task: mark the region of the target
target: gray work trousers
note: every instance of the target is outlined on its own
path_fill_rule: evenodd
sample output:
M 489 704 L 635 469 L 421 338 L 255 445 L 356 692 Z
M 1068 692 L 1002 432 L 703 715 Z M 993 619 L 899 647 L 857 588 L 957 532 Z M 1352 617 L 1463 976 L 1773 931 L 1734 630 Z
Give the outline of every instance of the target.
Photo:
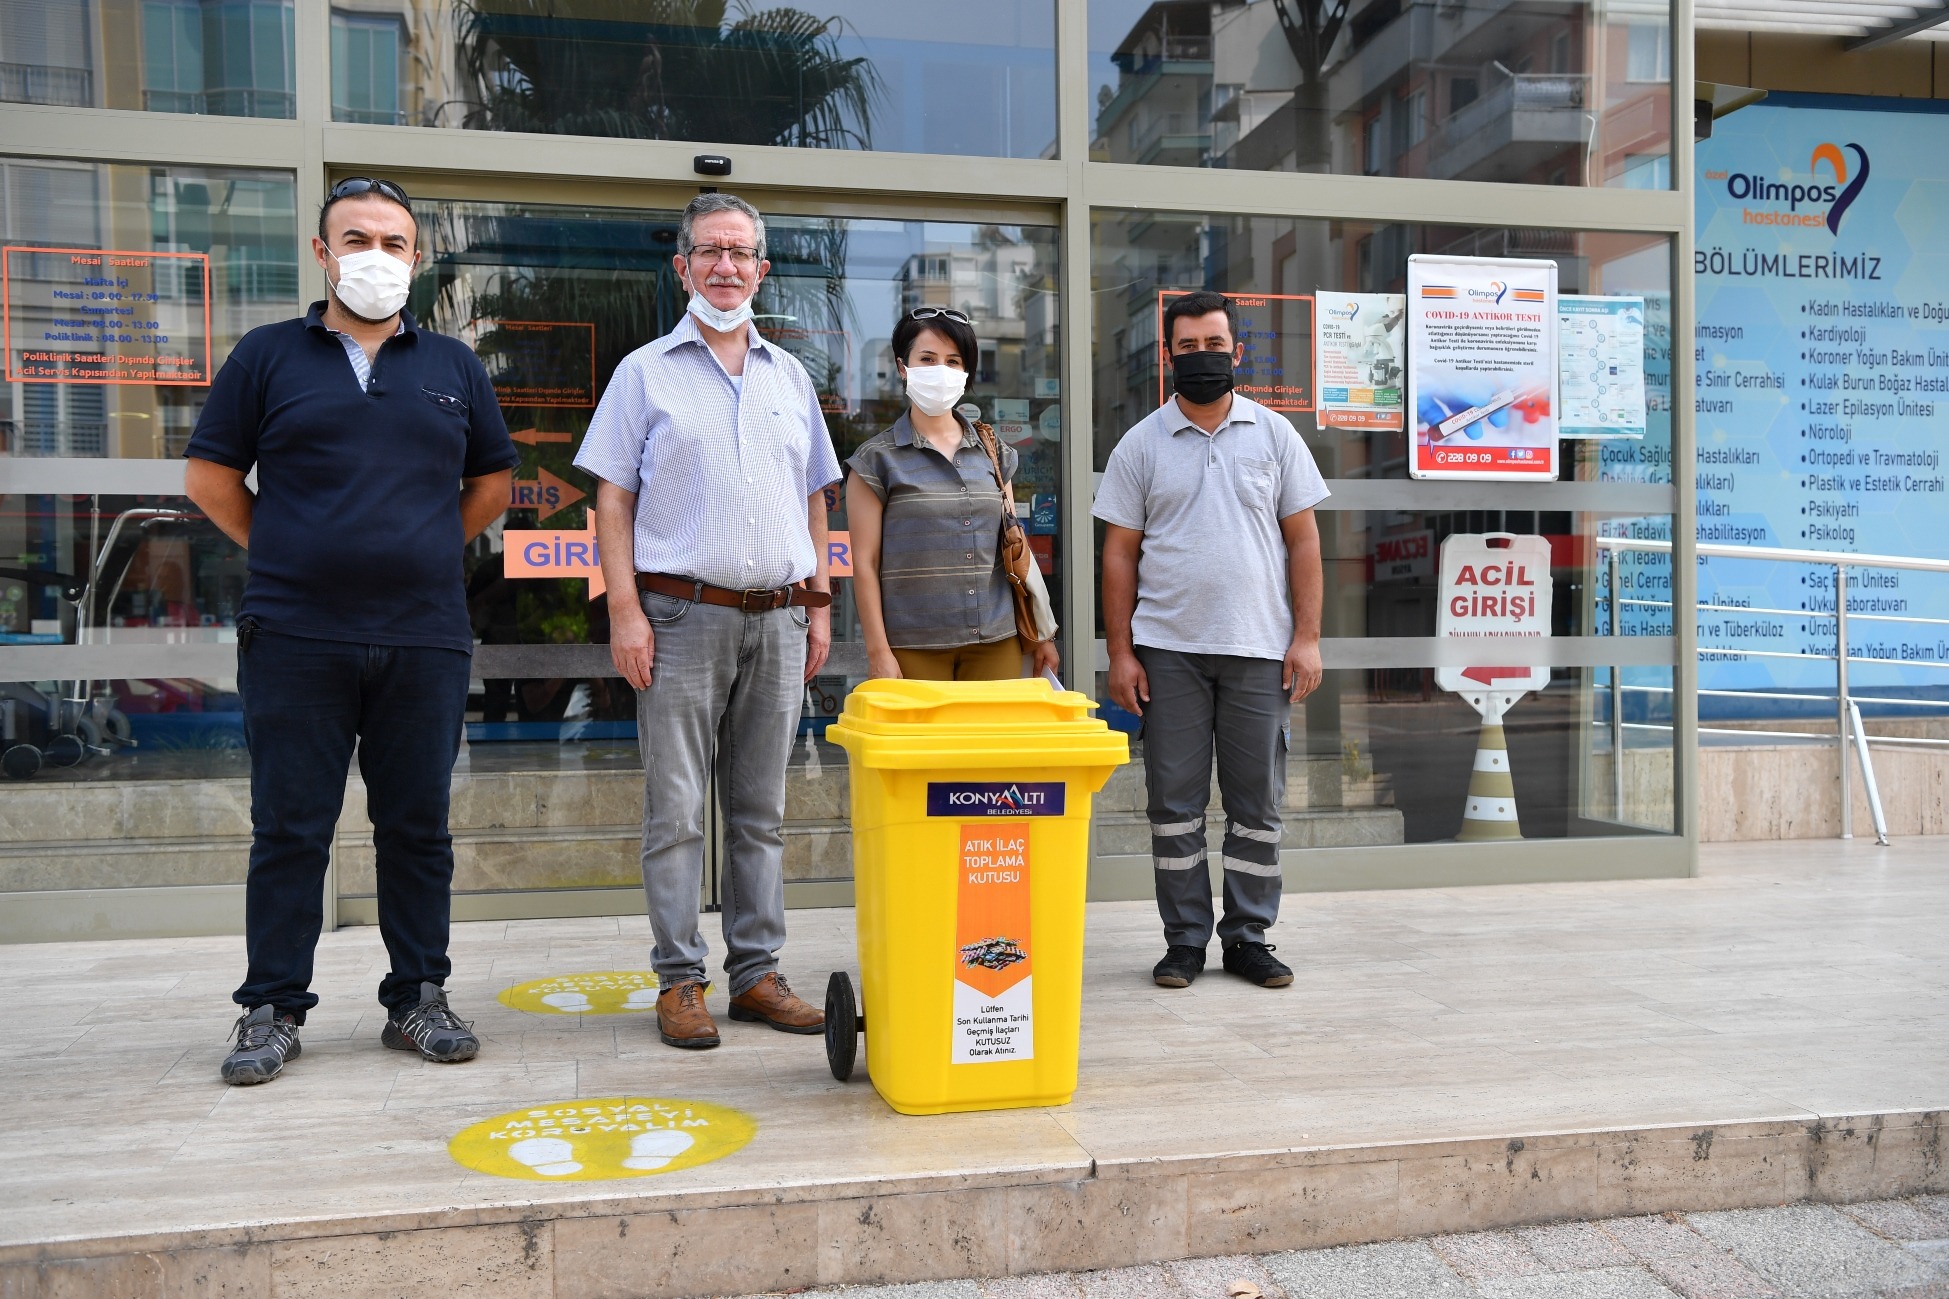
M 1282 662 L 1233 656 L 1196 654 L 1138 646 L 1135 651 L 1146 673 L 1150 697 L 1143 716 L 1144 750 L 1156 893 L 1167 944 L 1206 947 L 1214 931 L 1214 905 L 1207 864 L 1205 818 L 1215 749 L 1221 801 L 1227 822 L 1222 851 L 1224 916 L 1215 926 L 1222 947 L 1242 941 L 1261 942 L 1278 915 L 1282 886 L 1279 858 L 1290 702 L 1281 684 Z
M 699 930 L 707 779 L 714 766 L 723 828 L 722 928 L 729 993 L 739 996 L 775 969 L 785 937 L 782 860 L 787 767 L 803 702 L 807 623 L 801 608 L 751 612 L 646 593 L 640 597 L 654 636 L 651 686 L 637 694 L 637 717 L 645 780 L 641 864 L 654 941 L 653 966 L 663 986 L 705 978 L 708 947 Z

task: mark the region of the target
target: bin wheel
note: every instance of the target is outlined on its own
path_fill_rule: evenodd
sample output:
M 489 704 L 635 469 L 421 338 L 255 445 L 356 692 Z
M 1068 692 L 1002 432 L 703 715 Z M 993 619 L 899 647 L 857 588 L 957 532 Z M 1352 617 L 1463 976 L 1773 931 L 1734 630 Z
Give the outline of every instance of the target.
M 840 971 L 831 973 L 826 994 L 824 1036 L 830 1071 L 836 1080 L 843 1082 L 850 1080 L 856 1063 L 858 1036 L 863 1026 L 850 977 L 846 972 Z
M 58 767 L 73 767 L 82 762 L 88 755 L 87 747 L 80 736 L 72 734 L 63 734 L 52 737 L 44 750 L 47 762 Z
M 41 750 L 30 744 L 18 744 L 8 748 L 0 756 L 0 767 L 10 779 L 25 780 L 37 774 L 42 764 Z

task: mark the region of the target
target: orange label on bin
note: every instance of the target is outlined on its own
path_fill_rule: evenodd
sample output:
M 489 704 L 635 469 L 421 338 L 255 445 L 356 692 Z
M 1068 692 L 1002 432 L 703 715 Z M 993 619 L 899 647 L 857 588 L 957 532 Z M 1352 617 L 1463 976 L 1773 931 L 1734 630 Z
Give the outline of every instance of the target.
M 1033 1059 L 1033 1017 L 1029 829 L 1024 823 L 994 821 L 962 825 L 957 904 L 952 1062 L 958 1064 Z

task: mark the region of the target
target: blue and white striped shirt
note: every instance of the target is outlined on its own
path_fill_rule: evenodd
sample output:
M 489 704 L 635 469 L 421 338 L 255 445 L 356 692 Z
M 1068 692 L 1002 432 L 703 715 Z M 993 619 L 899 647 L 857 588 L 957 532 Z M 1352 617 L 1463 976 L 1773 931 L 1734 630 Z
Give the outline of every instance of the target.
M 733 589 L 776 588 L 812 577 L 817 561 L 808 526 L 808 498 L 840 479 L 840 470 L 812 380 L 796 359 L 763 339 L 753 326 L 741 383 L 734 383 L 704 341 L 688 313 L 673 331 L 623 358 L 606 389 L 574 461 L 577 467 L 637 494 L 634 545 L 635 570 L 683 577 Z
M 371 375 L 371 360 L 362 347 L 350 334 L 327 327 L 327 332 L 339 340 L 346 352 L 361 388 L 365 389 L 370 387 Z M 405 332 L 403 318 L 392 337 L 397 337 Z

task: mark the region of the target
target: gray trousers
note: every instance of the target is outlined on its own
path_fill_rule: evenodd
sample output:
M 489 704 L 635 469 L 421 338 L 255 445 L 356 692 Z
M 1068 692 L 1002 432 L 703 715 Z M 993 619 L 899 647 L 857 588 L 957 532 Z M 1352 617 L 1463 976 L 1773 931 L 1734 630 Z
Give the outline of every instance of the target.
M 1222 848 L 1224 915 L 1215 928 L 1223 947 L 1242 941 L 1260 942 L 1278 915 L 1282 886 L 1279 858 L 1290 702 L 1281 684 L 1281 662 L 1224 655 L 1202 655 L 1138 646 L 1135 651 L 1147 674 L 1150 697 L 1143 718 L 1144 749 L 1156 892 L 1167 943 L 1205 948 L 1214 932 L 1214 908 L 1207 863 L 1205 819 L 1215 749 L 1221 802 L 1228 822 Z
M 722 933 L 726 948 L 725 969 L 731 995 L 740 995 L 774 969 L 785 938 L 782 858 L 787 766 L 803 702 L 807 623 L 800 608 L 753 613 L 647 593 L 640 598 L 654 635 L 652 683 L 636 697 L 645 786 L 641 863 L 654 944 L 653 966 L 664 986 L 705 978 L 708 947 L 699 930 L 707 779 L 714 765 L 723 827 Z

